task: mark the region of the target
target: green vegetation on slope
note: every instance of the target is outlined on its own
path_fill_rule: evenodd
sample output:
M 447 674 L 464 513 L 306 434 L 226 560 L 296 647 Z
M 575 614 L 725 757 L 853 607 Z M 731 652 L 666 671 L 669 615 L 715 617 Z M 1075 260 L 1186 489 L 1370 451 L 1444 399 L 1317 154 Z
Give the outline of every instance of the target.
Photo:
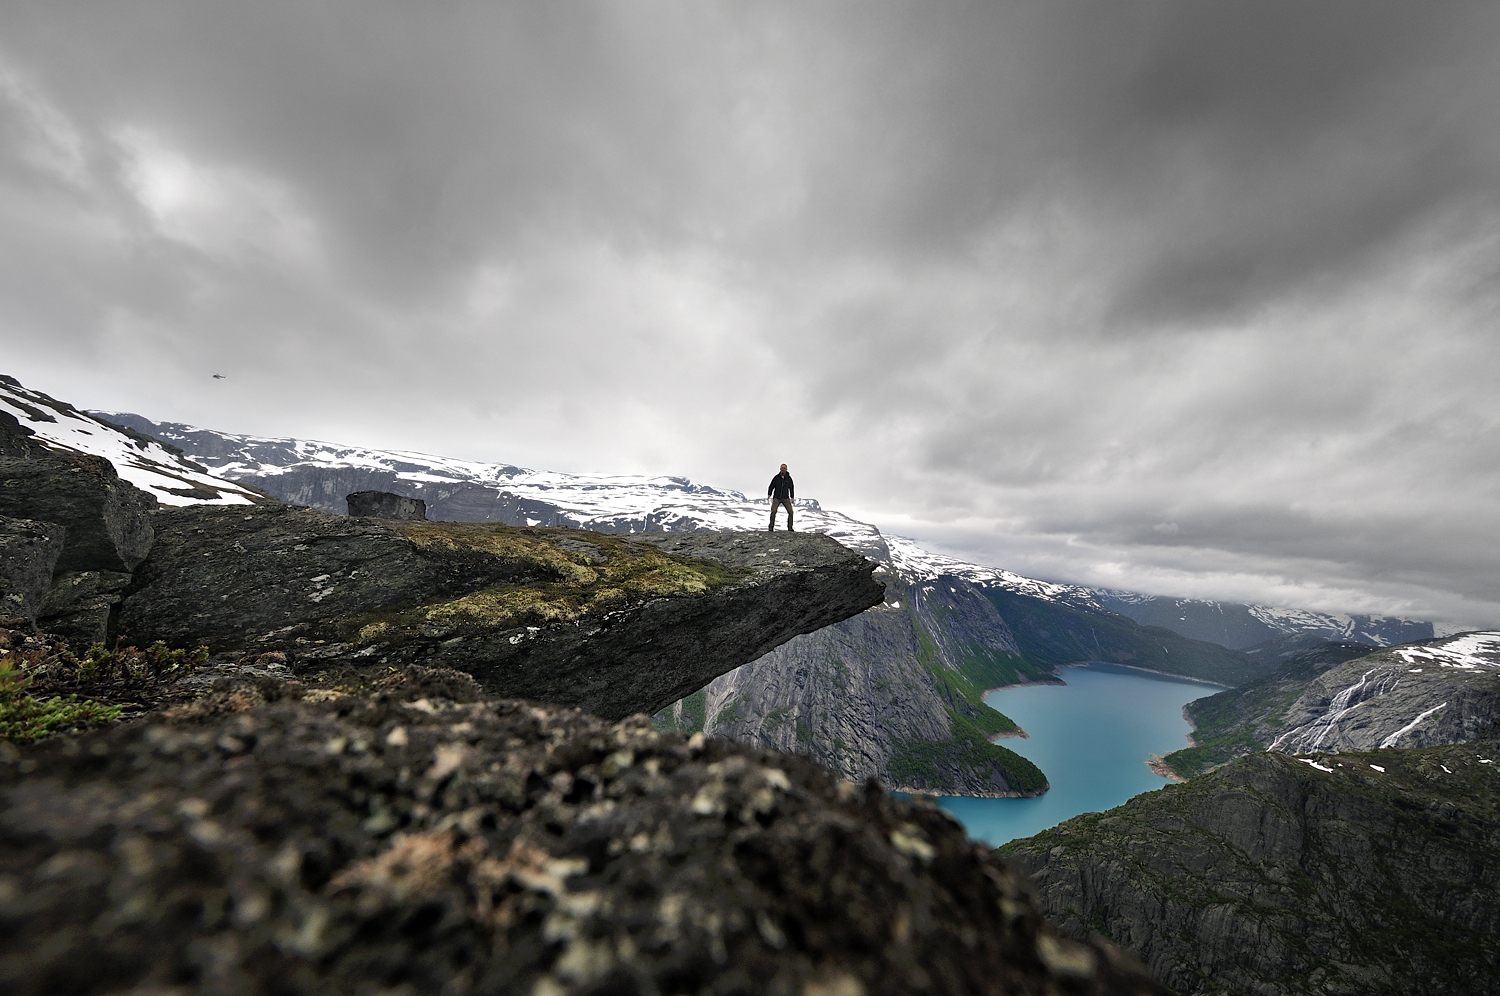
M 1168 754 L 1163 760 L 1179 776 L 1190 778 L 1213 769 L 1241 756 L 1266 748 L 1274 737 L 1287 710 L 1315 677 L 1340 664 L 1376 652 L 1377 648 L 1362 644 L 1330 642 L 1290 658 L 1270 674 L 1240 686 L 1189 703 L 1186 708 L 1188 717 L 1194 725 L 1193 746 Z
M 1277 661 L 1266 661 L 1210 643 L 1185 638 L 1169 630 L 1142 626 L 1122 615 L 1086 611 L 1049 601 L 990 587 L 984 592 L 1012 630 L 1025 660 L 1032 666 L 1050 668 L 1095 660 L 1139 667 L 1234 686 L 1256 678 L 1275 668 Z
M 677 723 L 674 707 L 670 706 L 653 716 L 653 725 L 657 730 L 678 732 L 689 734 L 703 731 L 706 717 L 706 693 L 704 689 L 700 689 L 681 700 L 682 708 L 682 724 Z
M 943 641 L 956 668 L 950 666 L 937 646 L 941 637 L 929 629 L 909 598 L 904 599 L 918 643 L 917 659 L 930 676 L 950 718 L 952 739 L 938 742 L 908 742 L 899 744 L 886 766 L 893 780 L 906 787 L 931 788 L 953 783 L 950 773 L 964 770 L 984 782 L 983 772 L 999 768 L 1012 791 L 1034 794 L 1047 786 L 1045 774 L 1027 759 L 990 741 L 992 735 L 1019 732 L 1018 724 L 983 701 L 985 689 L 1050 676 L 1018 656 L 970 642 Z M 941 625 L 951 610 L 941 604 L 928 608 L 935 622 Z
M 899 745 L 887 763 L 887 771 L 899 787 L 937 791 L 959 780 L 953 776 L 967 773 L 981 783 L 987 781 L 986 773 L 996 768 L 1001 768 L 1010 791 L 1023 794 L 1036 794 L 1048 786 L 1045 774 L 1030 761 L 1016 753 L 991 742 L 973 725 L 960 717 L 954 720 L 952 739 L 938 742 L 909 742 Z

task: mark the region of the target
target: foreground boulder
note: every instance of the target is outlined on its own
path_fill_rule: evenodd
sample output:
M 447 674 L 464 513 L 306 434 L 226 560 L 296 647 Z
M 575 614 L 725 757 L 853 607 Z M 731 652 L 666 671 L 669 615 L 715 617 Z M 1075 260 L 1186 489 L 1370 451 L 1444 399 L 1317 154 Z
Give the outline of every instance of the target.
M 0 746 L 0 989 L 15 996 L 60 992 L 295 993 L 1145 993 L 1158 991 L 1134 963 L 1107 944 L 1070 942 L 1045 927 L 1008 871 L 939 810 L 833 780 L 804 759 L 654 732 L 643 717 L 614 726 L 574 711 L 477 698 L 477 688 L 461 674 L 416 670 L 393 679 L 375 696 L 257 703 L 267 694 L 246 686 L 221 692 L 163 722 L 120 727 L 22 752 Z
M 51 523 L 0 516 L 0 627 L 15 627 L 34 623 L 51 582 L 54 567 L 62 551 L 65 533 L 63 528 Z
M 1034 877 L 1040 907 L 1049 920 L 1076 937 L 1098 930 L 1142 957 L 1158 979 L 1181 994 L 1318 994 L 1328 996 L 1412 993 L 1462 995 L 1497 992 L 1500 950 L 1500 742 L 1293 757 L 1274 752 L 1253 754 L 1188 782 L 1141 796 L 1105 813 L 1087 814 L 999 850 L 1006 859 Z
M 609 536 L 578 530 L 348 518 L 284 505 L 254 508 L 170 510 L 156 516 L 157 542 L 120 607 L 118 634 L 141 645 L 159 639 L 178 646 L 206 643 L 213 651 L 254 649 L 289 653 L 294 667 L 310 672 L 355 668 L 369 672 L 412 663 L 448 666 L 470 673 L 491 693 L 576 706 L 610 719 L 655 711 L 795 636 L 849 617 L 881 601 L 884 586 L 871 576 L 875 565 L 825 536 L 712 533 Z

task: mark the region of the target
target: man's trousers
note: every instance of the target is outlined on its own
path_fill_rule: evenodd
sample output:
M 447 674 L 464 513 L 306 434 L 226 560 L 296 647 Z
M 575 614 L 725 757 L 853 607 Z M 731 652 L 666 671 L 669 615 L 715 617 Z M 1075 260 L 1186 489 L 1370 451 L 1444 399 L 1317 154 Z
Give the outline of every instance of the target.
M 793 504 L 791 498 L 782 498 L 772 500 L 770 516 L 769 531 L 774 531 L 779 506 L 784 506 L 787 514 L 787 530 L 793 531 Z

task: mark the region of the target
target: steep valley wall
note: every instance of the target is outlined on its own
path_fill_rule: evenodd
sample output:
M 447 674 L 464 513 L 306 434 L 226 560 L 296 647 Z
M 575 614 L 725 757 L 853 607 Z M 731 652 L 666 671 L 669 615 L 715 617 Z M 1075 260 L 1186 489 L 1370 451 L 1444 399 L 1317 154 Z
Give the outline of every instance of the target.
M 1295 757 L 1275 753 L 1256 753 L 1188 782 L 1141 796 L 1106 813 L 1086 814 L 998 851 L 1033 879 L 1044 915 L 1076 937 L 1097 931 L 1140 955 L 1160 981 L 1181 994 L 1375 996 L 1414 993 L 1459 996 L 1500 992 L 1500 755 L 1500 743 L 1484 743 Z

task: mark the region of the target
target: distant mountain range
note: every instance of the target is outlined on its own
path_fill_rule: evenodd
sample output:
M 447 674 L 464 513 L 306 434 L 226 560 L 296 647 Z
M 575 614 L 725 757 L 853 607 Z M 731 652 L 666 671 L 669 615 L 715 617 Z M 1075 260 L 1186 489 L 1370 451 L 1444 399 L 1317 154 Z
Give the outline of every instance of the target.
M 1192 599 L 1172 598 L 1106 589 L 1092 590 L 1100 606 L 1127 616 L 1144 625 L 1164 627 L 1194 639 L 1208 640 L 1235 649 L 1275 648 L 1279 650 L 1295 645 L 1298 650 L 1307 640 L 1356 642 L 1382 647 L 1434 637 L 1431 623 L 1377 615 L 1353 615 L 1321 613 L 1307 610 Z

